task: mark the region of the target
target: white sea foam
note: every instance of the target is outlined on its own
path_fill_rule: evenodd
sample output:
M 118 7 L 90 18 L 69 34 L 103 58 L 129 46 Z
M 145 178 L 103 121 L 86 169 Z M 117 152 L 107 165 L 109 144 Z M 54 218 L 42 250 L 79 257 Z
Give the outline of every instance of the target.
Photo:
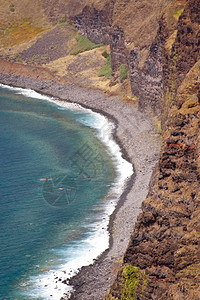
M 65 280 L 75 275 L 82 266 L 86 266 L 94 262 L 95 259 L 109 247 L 109 234 L 107 229 L 110 215 L 112 214 L 122 193 L 127 180 L 133 173 L 133 167 L 131 163 L 123 159 L 121 150 L 119 146 L 113 139 L 112 135 L 115 125 L 104 116 L 89 109 L 84 108 L 80 105 L 74 103 L 70 103 L 40 94 L 30 89 L 14 88 L 0 84 L 0 87 L 5 87 L 25 96 L 49 101 L 57 104 L 60 109 L 69 109 L 90 114 L 91 118 L 81 118 L 80 122 L 89 127 L 95 128 L 100 139 L 107 147 L 114 159 L 117 170 L 117 178 L 110 191 L 108 197 L 109 201 L 102 201 L 95 209 L 100 211 L 99 220 L 91 223 L 89 219 L 88 226 L 89 235 L 85 239 L 63 249 L 57 249 L 58 252 L 62 251 L 62 257 L 68 257 L 68 261 L 64 264 L 60 265 L 56 270 L 48 270 L 37 276 L 32 276 L 27 283 L 22 283 L 22 285 L 26 286 L 26 291 L 24 291 L 29 298 L 38 299 L 52 299 L 57 300 L 61 298 L 64 294 L 69 295 L 72 290 L 71 286 L 61 283 Z
M 43 95 L 35 91 L 30 89 L 26 89 L 13 87 L 6 85 L 0 84 L 0 87 L 5 88 L 6 88 L 13 91 L 17 94 L 21 94 L 27 97 L 40 99 L 45 100 L 49 100 L 50 98 L 49 96 Z
M 66 251 L 62 249 L 62 256 L 68 255 L 69 260 L 66 264 L 62 264 L 58 269 L 54 270 L 50 270 L 38 276 L 32 277 L 28 283 L 30 285 L 29 296 L 36 299 L 40 299 L 39 296 L 43 299 L 53 299 L 57 300 L 61 298 L 64 294 L 69 296 L 71 291 L 72 291 L 72 287 L 63 283 L 64 280 L 68 279 L 77 273 L 78 269 L 82 266 L 85 266 L 93 263 L 94 259 L 104 251 L 108 246 L 108 238 L 109 237 L 105 238 L 105 230 L 102 229 L 102 223 L 99 229 L 96 223 L 95 233 L 84 240 L 70 247 Z M 70 258 L 70 253 L 71 255 L 71 261 Z

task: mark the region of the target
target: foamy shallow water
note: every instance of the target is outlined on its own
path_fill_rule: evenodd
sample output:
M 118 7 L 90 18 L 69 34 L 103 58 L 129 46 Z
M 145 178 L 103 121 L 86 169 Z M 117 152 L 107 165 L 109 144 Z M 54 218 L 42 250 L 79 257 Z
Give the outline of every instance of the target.
M 88 229 L 89 235 L 84 239 L 70 246 L 60 249 L 56 249 L 56 251 L 61 252 L 62 257 L 66 257 L 66 262 L 62 263 L 54 269 L 50 270 L 44 270 L 39 276 L 31 276 L 27 282 L 21 282 L 21 286 L 27 287 L 23 292 L 24 296 L 34 299 L 60 299 L 62 295 L 66 294 L 70 295 L 72 288 L 62 282 L 76 274 L 81 267 L 93 263 L 94 259 L 109 247 L 109 233 L 107 229 L 110 215 L 112 214 L 115 208 L 125 186 L 128 178 L 133 174 L 133 165 L 124 159 L 123 158 L 120 148 L 117 143 L 112 139 L 112 133 L 115 125 L 104 116 L 89 109 L 84 108 L 77 104 L 70 103 L 49 97 L 28 89 L 14 88 L 2 85 L 0 86 L 12 89 L 16 94 L 21 94 L 25 96 L 39 99 L 55 103 L 59 109 L 68 109 L 79 112 L 84 112 L 90 115 L 90 118 L 84 118 L 84 115 L 79 121 L 84 125 L 95 129 L 100 140 L 107 146 L 108 150 L 112 155 L 114 159 L 118 175 L 107 197 L 110 201 L 102 202 L 95 208 L 99 213 L 99 219 L 94 221 L 88 220 Z

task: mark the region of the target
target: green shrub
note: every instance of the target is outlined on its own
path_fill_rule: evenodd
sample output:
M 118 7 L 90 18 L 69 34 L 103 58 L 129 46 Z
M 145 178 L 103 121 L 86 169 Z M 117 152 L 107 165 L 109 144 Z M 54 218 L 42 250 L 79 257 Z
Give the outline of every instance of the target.
M 35 54 L 34 54 L 32 58 L 34 60 L 39 58 L 39 56 Z
M 10 11 L 13 12 L 15 11 L 15 8 L 13 3 L 11 3 L 9 9 L 10 7 Z
M 138 270 L 140 269 L 131 265 L 126 265 L 128 266 L 124 267 L 122 274 L 122 297 L 124 300 L 127 299 L 134 299 L 138 283 L 139 283 L 139 281 Z
M 109 56 L 110 55 L 106 52 L 108 51 L 104 51 L 102 54 L 102 55 L 104 58 L 108 58 Z
M 99 77 L 104 76 L 109 79 L 113 78 L 112 77 L 111 61 L 111 57 L 112 56 L 108 55 L 107 60 L 105 64 L 100 70 L 98 73 L 98 75 Z
M 148 275 L 142 270 L 138 267 L 135 267 L 131 265 L 128 264 L 123 267 L 122 272 L 121 292 L 121 296 L 123 300 L 127 300 L 130 299 L 134 300 L 135 299 L 135 295 L 138 287 L 139 285 L 140 293 L 142 292 L 143 293 L 148 283 Z
M 60 17 L 59 23 L 65 23 L 66 21 L 66 17 L 62 17 L 61 19 Z
M 123 82 L 128 76 L 128 72 L 126 67 L 123 63 L 119 68 L 120 76 L 120 81 Z
M 77 44 L 74 49 L 69 53 L 72 55 L 76 55 L 80 53 L 94 49 L 98 47 L 100 47 L 104 45 L 102 44 L 96 44 L 92 42 L 86 37 L 82 35 L 78 35 L 76 39 L 77 40 Z

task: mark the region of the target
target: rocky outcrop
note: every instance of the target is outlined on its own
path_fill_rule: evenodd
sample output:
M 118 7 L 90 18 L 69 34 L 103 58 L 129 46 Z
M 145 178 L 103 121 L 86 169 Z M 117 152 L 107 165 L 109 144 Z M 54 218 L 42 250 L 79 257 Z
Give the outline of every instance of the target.
M 106 3 L 102 10 L 98 9 L 93 6 L 86 6 L 83 10 L 81 14 L 76 16 L 72 19 L 73 24 L 78 30 L 81 34 L 85 35 L 92 41 L 96 43 L 102 43 L 110 45 L 111 55 L 112 60 L 111 60 L 113 72 L 117 71 L 120 65 L 123 64 L 127 65 L 126 49 L 125 44 L 125 39 L 123 30 L 118 26 L 113 24 L 113 17 L 114 5 L 115 1 L 111 1 Z
M 112 5 L 113 7 L 112 1 L 111 3 L 107 3 L 103 9 L 99 10 L 94 7 L 87 6 L 83 9 L 82 13 L 76 16 L 72 19 L 74 26 L 78 29 L 81 34 L 86 35 L 89 39 L 95 43 L 100 43 L 109 44 L 109 32 L 112 25 Z
M 110 42 L 111 58 L 112 68 L 113 72 L 116 72 L 120 66 L 120 65 L 124 64 L 124 65 L 128 66 L 128 52 L 125 46 L 125 38 L 123 30 L 119 27 L 120 26 L 115 25 L 110 32 L 110 39 L 109 44 Z

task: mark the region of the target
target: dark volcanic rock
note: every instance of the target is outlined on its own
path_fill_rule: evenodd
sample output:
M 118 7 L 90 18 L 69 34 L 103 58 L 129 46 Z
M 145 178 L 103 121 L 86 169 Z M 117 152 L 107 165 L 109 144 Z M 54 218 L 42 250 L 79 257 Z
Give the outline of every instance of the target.
M 123 30 L 118 27 L 119 26 L 114 26 L 110 32 L 110 43 L 111 55 L 112 69 L 114 72 L 117 71 L 121 64 L 125 64 L 127 67 L 127 51 L 125 45 L 125 39 Z
M 200 4 L 198 0 L 193 0 L 188 2 L 185 9 L 180 18 L 178 25 L 178 31 L 176 40 L 174 44 L 173 55 L 177 56 L 176 63 L 176 72 L 177 78 L 176 87 L 178 87 L 183 80 L 185 76 L 192 66 L 196 63 L 199 58 L 200 54 L 200 27 L 199 29 L 200 21 Z
M 47 63 L 53 60 L 55 60 L 61 57 L 63 57 L 70 53 L 67 44 L 67 43 L 71 38 L 71 36 L 73 32 L 68 26 L 63 25 L 58 27 L 57 27 L 45 34 L 42 38 L 43 39 L 38 39 L 35 44 L 34 44 L 29 48 L 28 49 L 21 52 L 20 55 L 23 59 L 24 60 L 29 63 L 37 62 L 37 64 L 42 64 Z
M 111 20 L 113 6 L 112 2 L 106 5 L 103 10 L 97 10 L 97 9 L 93 7 L 87 6 L 83 9 L 82 13 L 78 15 L 73 18 L 73 22 L 74 26 L 78 29 L 80 33 L 86 35 L 92 42 L 96 43 L 100 43 L 109 44 L 109 33 L 112 23 L 112 18 Z

